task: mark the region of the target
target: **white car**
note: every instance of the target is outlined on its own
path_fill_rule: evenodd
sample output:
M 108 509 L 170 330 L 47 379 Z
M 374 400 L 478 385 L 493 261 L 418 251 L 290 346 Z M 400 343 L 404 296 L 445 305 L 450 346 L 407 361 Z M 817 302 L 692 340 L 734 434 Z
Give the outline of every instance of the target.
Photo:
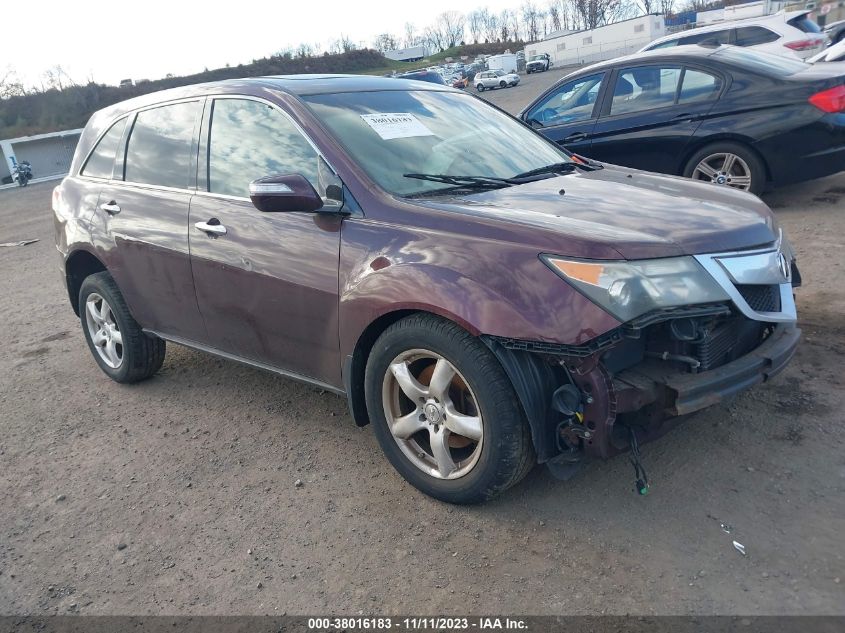
M 486 89 L 503 88 L 515 86 L 519 83 L 520 79 L 519 75 L 514 73 L 507 74 L 502 70 L 488 70 L 477 73 L 473 80 L 477 90 L 481 92 Z
M 824 62 L 841 62 L 845 61 L 845 37 L 842 40 L 810 58 L 806 60 L 811 63 Z
M 642 48 L 639 52 L 687 44 L 708 43 L 729 44 L 761 50 L 766 52 L 806 59 L 822 51 L 827 45 L 829 41 L 818 25 L 809 17 L 810 11 L 800 11 L 786 12 L 782 11 L 772 15 L 718 23 L 676 33 L 659 38 Z

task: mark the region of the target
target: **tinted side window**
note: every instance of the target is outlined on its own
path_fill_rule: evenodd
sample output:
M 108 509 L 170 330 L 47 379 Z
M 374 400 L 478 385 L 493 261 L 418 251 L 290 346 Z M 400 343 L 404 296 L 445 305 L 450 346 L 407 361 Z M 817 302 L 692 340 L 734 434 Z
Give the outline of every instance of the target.
M 674 67 L 644 66 L 620 70 L 613 93 L 610 115 L 636 112 L 673 105 L 681 72 L 680 68 Z
M 599 74 L 574 80 L 564 84 L 551 93 L 528 113 L 528 120 L 539 123 L 544 126 L 564 124 L 584 120 L 591 118 L 604 75 Z
M 318 154 L 288 118 L 270 106 L 256 101 L 237 99 L 219 99 L 214 102 L 211 123 L 209 146 L 209 191 L 234 196 L 249 197 L 249 182 L 259 178 L 272 175 L 298 173 L 306 177 L 318 191 Z
M 649 50 L 663 49 L 673 47 L 679 45 L 679 39 L 673 39 L 656 45 L 649 48 Z
M 682 45 L 693 44 L 704 42 L 722 44 L 730 44 L 730 30 L 719 30 L 689 35 L 680 39 L 679 43 Z
M 687 68 L 684 74 L 683 80 L 679 97 L 679 103 L 689 103 L 714 99 L 718 94 L 721 88 L 721 80 L 715 76 L 705 72 Z
M 745 47 L 758 45 L 772 42 L 777 40 L 780 37 L 775 33 L 765 28 L 757 26 L 752 26 L 748 27 L 743 27 L 736 29 L 736 45 Z
M 130 182 L 149 184 L 179 188 L 185 188 L 193 184 L 189 172 L 194 128 L 200 109 L 200 102 L 184 102 L 142 111 L 138 114 L 128 142 L 125 171 L 125 179 Z
M 127 119 L 123 118 L 112 125 L 105 135 L 101 138 L 94 150 L 88 159 L 82 171 L 82 175 L 100 178 L 111 178 L 116 154 L 120 141 L 122 137 Z

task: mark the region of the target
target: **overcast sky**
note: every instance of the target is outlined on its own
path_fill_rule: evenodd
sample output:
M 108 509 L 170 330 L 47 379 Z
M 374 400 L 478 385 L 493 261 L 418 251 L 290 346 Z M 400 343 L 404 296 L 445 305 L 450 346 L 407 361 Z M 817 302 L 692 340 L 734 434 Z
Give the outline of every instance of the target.
M 376 35 L 387 31 L 401 37 L 406 22 L 413 22 L 419 32 L 445 10 L 471 11 L 479 6 L 487 6 L 494 11 L 519 6 L 520 0 L 483 0 L 463 3 L 459 0 L 320 0 L 260 0 L 199 2 L 195 0 L 76 0 L 43 0 L 14 6 L 27 7 L 23 12 L 7 9 L 4 14 L 0 54 L 0 77 L 8 66 L 14 68 L 26 84 L 38 84 L 46 68 L 60 64 L 78 84 L 91 78 L 100 83 L 117 84 L 122 78 L 157 79 L 169 74 L 182 75 L 232 64 L 245 63 L 303 42 L 327 47 L 331 41 L 345 35 L 355 42 L 370 45 Z

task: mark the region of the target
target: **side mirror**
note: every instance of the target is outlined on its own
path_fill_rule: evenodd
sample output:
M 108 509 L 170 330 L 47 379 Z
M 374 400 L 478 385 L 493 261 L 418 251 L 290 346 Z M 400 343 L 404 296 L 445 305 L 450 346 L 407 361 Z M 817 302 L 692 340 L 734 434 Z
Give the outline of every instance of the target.
M 250 198 L 254 206 L 262 212 L 311 212 L 319 210 L 323 205 L 323 201 L 309 181 L 303 176 L 299 174 L 284 174 L 264 177 L 253 181 L 249 186 Z

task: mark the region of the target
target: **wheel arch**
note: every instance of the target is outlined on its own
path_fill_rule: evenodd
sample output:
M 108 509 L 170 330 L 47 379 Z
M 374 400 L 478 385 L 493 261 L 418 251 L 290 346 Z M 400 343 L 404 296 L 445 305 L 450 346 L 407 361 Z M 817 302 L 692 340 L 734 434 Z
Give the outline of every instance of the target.
M 79 299 L 79 294 L 82 284 L 86 278 L 93 274 L 100 272 L 107 272 L 107 268 L 100 259 L 89 251 L 83 249 L 79 249 L 71 253 L 67 258 L 65 262 L 65 273 L 67 290 L 72 307 L 78 317 L 80 312 Z
M 772 182 L 773 178 L 771 168 L 767 160 L 754 146 L 754 141 L 749 137 L 738 134 L 725 132 L 712 135 L 699 139 L 695 139 L 686 147 L 676 175 L 683 176 L 688 163 L 694 154 L 709 145 L 721 142 L 734 142 L 742 145 L 752 152 L 761 162 L 765 170 L 767 183 Z
M 458 319 L 426 309 L 402 308 L 383 314 L 370 323 L 360 336 L 351 355 L 347 356 L 343 370 L 344 384 L 352 416 L 357 426 L 362 427 L 370 423 L 365 397 L 364 386 L 366 364 L 373 347 L 380 335 L 392 325 L 402 319 L 415 314 L 428 314 L 449 320 L 479 339 L 493 354 L 501 365 L 516 392 L 517 398 L 531 429 L 531 438 L 538 460 L 543 463 L 559 451 L 553 437 L 554 426 L 550 425 L 547 417 L 553 391 L 560 383 L 560 378 L 547 363 L 543 362 L 539 355 L 505 349 L 496 339 L 473 331 Z

